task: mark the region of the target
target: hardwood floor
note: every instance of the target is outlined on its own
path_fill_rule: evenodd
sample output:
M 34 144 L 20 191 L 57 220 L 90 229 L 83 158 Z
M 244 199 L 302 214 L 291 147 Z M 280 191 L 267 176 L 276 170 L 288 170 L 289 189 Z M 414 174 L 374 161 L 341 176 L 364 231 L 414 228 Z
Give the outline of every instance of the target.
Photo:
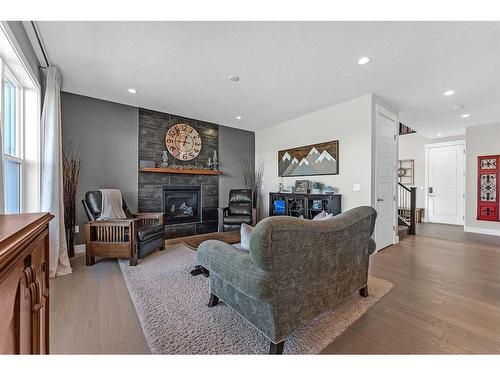
M 500 237 L 464 233 L 462 227 L 436 224 L 421 224 L 417 229 L 417 236 L 408 236 L 397 245 L 389 247 L 372 257 L 370 274 L 390 281 L 395 285 L 390 292 L 342 335 L 325 349 L 323 353 L 354 354 L 431 354 L 454 353 L 500 353 Z
M 372 257 L 369 273 L 393 282 L 394 288 L 365 315 L 325 349 L 324 353 L 348 354 L 411 354 L 472 353 L 500 353 L 500 237 L 464 233 L 462 227 L 433 224 L 420 224 L 417 230 L 418 236 L 408 236 L 398 244 L 385 249 Z M 149 351 L 118 265 L 115 260 L 104 260 L 91 267 L 85 267 L 83 258 L 80 254 L 72 262 L 74 269 L 73 274 L 52 280 L 51 317 L 51 353 L 148 353 Z
M 108 259 L 99 260 L 94 266 L 89 267 L 85 266 L 85 254 L 77 254 L 71 261 L 73 269 L 72 274 L 52 279 L 50 286 L 51 290 L 50 339 L 50 353 L 55 354 L 142 354 L 149 353 L 149 348 L 146 342 L 126 285 L 116 260 Z

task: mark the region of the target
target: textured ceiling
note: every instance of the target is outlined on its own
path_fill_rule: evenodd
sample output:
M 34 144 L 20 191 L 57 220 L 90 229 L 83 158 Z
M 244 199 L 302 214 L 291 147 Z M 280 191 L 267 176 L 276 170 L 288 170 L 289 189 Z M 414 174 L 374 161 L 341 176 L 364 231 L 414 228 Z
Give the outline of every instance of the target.
M 63 90 L 106 100 L 168 112 L 249 130 L 257 130 L 368 93 L 379 95 L 400 111 L 400 119 L 427 137 L 435 138 L 438 132 L 444 137 L 463 133 L 465 127 L 500 121 L 500 22 L 38 22 L 39 31 L 51 62 L 59 67 L 63 78 Z M 373 61 L 362 67 L 356 63 L 360 56 L 369 56 Z M 448 89 L 456 90 L 456 94 L 447 98 L 441 94 Z M 227 78 L 237 74 L 241 80 L 235 84 Z M 131 87 L 139 91 L 131 96 L 126 90 Z M 467 120 L 459 117 L 466 112 L 472 114 Z M 460 111 L 452 108 L 459 104 L 465 105 Z M 234 118 L 239 115 L 244 117 L 239 121 Z

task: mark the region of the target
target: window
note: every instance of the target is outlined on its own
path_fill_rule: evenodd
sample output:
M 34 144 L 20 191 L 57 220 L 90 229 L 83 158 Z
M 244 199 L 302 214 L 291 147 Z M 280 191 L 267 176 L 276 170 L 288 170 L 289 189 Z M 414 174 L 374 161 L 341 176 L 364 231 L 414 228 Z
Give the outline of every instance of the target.
M 4 140 L 3 150 L 4 154 L 5 194 L 5 214 L 20 213 L 22 209 L 22 193 L 21 189 L 22 183 L 22 173 L 23 161 L 21 145 L 22 145 L 21 119 L 22 93 L 22 87 L 17 83 L 12 74 L 7 67 L 4 67 L 3 78 L 3 106 L 2 110 L 3 116 L 3 130 Z
M 0 146 L 0 163 L 3 158 L 3 182 L 0 177 L 0 183 L 3 183 L 3 204 L 5 213 L 10 214 L 39 211 L 40 206 L 40 87 L 36 73 L 30 67 L 6 22 L 0 21 L 0 128 L 2 136 Z

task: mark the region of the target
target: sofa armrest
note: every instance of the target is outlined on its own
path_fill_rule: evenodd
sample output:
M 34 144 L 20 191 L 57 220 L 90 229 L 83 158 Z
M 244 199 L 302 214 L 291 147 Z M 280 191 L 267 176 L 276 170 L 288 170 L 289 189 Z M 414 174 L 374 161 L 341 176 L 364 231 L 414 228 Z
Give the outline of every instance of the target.
M 115 219 L 113 220 L 91 221 L 85 224 L 85 230 L 86 242 L 135 242 L 135 238 L 139 221 L 138 219 Z
M 197 260 L 200 265 L 209 270 L 211 275 L 215 275 L 223 280 L 250 298 L 262 300 L 269 300 L 271 297 L 271 286 L 273 285 L 271 275 L 257 266 L 252 262 L 248 252 L 238 249 L 233 246 L 217 240 L 209 240 L 202 243 L 197 250 Z M 219 296 L 222 300 L 224 296 Z
M 164 214 L 162 213 L 138 213 L 134 215 L 134 217 L 140 220 L 140 224 L 146 225 L 159 224 L 164 224 Z
M 376 247 L 376 242 L 372 239 L 369 240 L 368 249 L 368 256 L 372 255 L 375 251 Z
M 138 220 L 140 219 L 132 218 L 129 218 L 125 219 L 118 219 L 104 220 L 90 221 L 87 225 L 91 226 L 92 227 L 109 227 L 116 226 L 120 227 L 124 226 L 124 227 L 128 226 L 132 223 L 140 221 Z

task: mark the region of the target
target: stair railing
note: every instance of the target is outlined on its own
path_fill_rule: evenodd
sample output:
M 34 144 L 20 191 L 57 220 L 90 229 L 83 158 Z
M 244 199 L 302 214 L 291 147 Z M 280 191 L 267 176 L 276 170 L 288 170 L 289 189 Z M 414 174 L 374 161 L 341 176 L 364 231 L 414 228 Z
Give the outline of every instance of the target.
M 408 235 L 416 235 L 416 187 L 408 187 L 398 182 L 398 223 L 408 227 Z

